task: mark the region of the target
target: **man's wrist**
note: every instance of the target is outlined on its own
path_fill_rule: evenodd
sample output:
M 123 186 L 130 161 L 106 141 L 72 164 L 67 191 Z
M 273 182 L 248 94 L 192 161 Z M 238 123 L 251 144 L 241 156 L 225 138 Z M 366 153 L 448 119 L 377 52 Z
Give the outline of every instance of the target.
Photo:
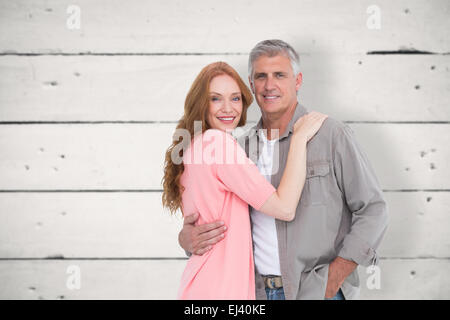
M 356 269 L 357 265 L 355 262 L 348 260 L 338 256 L 330 265 L 330 269 L 332 270 L 332 274 L 331 275 L 332 279 L 338 283 L 339 287 L 340 287 L 348 276 Z
M 308 136 L 302 132 L 298 131 L 294 131 L 293 136 L 297 141 L 301 143 L 305 143 L 305 145 L 308 141 Z

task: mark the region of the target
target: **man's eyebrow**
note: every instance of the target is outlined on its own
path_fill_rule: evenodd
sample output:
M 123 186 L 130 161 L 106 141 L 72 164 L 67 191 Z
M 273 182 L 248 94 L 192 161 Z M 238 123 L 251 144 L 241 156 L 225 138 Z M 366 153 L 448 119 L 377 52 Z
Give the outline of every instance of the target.
M 275 71 L 271 73 L 275 74 L 285 74 L 288 72 L 284 71 Z M 267 72 L 255 72 L 255 75 L 267 74 Z

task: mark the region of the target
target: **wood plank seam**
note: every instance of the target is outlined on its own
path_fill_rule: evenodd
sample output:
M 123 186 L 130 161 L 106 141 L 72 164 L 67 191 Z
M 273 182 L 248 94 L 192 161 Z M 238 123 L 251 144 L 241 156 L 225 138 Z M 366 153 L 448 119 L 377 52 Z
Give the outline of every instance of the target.
M 214 56 L 221 55 L 248 55 L 248 52 L 163 52 L 153 52 L 148 53 L 142 52 L 117 52 L 115 53 L 99 52 L 100 53 L 90 52 L 66 53 L 62 52 L 35 53 L 27 52 L 12 52 L 6 51 L 4 52 L 0 52 L 0 56 L 201 56 L 210 55 Z M 434 52 L 412 49 L 410 50 L 379 50 L 366 52 L 366 55 L 449 55 L 450 52 Z M 306 53 L 299 52 L 300 55 Z
M 50 124 L 177 124 L 179 121 L 147 121 L 123 120 L 125 121 L 117 120 L 112 121 L 0 121 L 0 125 L 30 125 L 41 124 L 45 125 Z M 350 124 L 450 124 L 450 121 L 342 121 L 343 123 Z M 252 123 L 254 122 L 247 122 L 247 125 Z

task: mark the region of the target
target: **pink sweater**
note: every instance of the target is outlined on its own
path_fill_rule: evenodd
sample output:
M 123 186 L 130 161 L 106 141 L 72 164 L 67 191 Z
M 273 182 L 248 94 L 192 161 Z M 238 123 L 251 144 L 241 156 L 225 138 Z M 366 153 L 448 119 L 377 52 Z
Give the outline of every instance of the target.
M 192 255 L 188 261 L 181 279 L 178 295 L 178 299 L 255 299 L 255 285 L 251 230 L 248 204 L 258 210 L 273 193 L 275 189 L 259 172 L 257 167 L 246 155 L 244 151 L 232 136 L 222 131 L 214 129 L 210 129 L 195 137 L 184 155 L 183 161 L 185 169 L 180 182 L 185 188 L 182 197 L 183 212 L 188 215 L 198 212 L 200 216 L 197 223 L 202 224 L 212 222 L 216 220 L 223 220 L 228 228 L 225 238 L 214 246 L 211 250 L 201 256 Z

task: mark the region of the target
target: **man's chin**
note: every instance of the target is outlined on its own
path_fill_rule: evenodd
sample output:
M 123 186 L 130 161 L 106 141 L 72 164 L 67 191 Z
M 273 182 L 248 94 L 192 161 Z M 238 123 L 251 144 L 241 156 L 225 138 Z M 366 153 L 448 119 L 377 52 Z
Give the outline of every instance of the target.
M 273 113 L 278 112 L 283 109 L 280 103 L 274 103 L 270 102 L 272 103 L 263 103 L 259 105 L 263 111 L 269 113 Z

